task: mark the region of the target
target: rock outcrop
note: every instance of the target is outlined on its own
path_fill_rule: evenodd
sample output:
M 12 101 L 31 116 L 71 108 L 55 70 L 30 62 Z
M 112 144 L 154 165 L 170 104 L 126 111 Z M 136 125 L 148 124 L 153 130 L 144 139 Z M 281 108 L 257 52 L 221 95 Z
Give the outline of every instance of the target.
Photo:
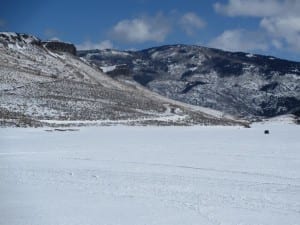
M 65 52 L 69 53 L 73 55 L 76 55 L 76 48 L 73 44 L 57 41 L 49 41 L 45 42 L 42 42 L 42 43 L 46 48 L 51 50 L 54 51 L 61 52 Z

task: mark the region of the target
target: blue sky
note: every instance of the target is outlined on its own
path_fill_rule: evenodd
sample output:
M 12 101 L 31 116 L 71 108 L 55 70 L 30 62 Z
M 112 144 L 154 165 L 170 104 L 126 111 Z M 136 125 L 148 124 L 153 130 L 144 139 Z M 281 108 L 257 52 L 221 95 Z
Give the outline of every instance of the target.
M 270 55 L 300 61 L 300 0 L 202 0 L 120 0 L 98 1 L 89 0 L 81 1 L 74 1 L 53 0 L 45 1 L 29 0 L 25 1 L 17 0 L 0 0 L 0 30 L 27 33 L 35 35 L 43 39 L 55 39 L 75 43 L 79 49 L 104 48 L 129 49 L 140 49 L 167 44 L 195 44 L 235 51 L 242 51 Z

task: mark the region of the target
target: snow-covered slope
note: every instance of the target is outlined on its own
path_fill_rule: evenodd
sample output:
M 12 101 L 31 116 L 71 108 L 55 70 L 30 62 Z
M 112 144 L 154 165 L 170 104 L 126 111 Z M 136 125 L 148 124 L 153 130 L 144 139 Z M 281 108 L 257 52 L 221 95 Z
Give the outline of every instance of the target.
M 114 66 L 115 70 L 106 71 L 110 76 L 125 80 L 128 79 L 134 80 L 147 87 L 151 90 L 173 99 L 192 104 L 211 108 L 241 117 L 246 118 L 254 118 L 271 117 L 288 113 L 297 112 L 300 108 L 300 63 L 283 60 L 274 57 L 250 54 L 239 52 L 234 53 L 219 50 L 196 46 L 177 45 L 165 46 L 133 52 L 118 52 L 117 55 L 115 50 L 101 50 L 81 51 L 78 55 L 100 66 L 105 67 Z
M 64 121 L 68 120 L 67 125 L 74 123 L 105 124 L 115 123 L 146 124 L 159 124 L 163 125 L 178 124 L 237 124 L 233 120 L 209 115 L 200 108 L 191 108 L 181 103 L 173 101 L 151 92 L 143 87 L 137 87 L 133 85 L 121 83 L 104 74 L 101 70 L 76 56 L 76 49 L 72 44 L 57 42 L 43 42 L 37 38 L 26 34 L 6 33 L 0 33 L 0 112 L 1 124 L 32 125 L 40 125 L 48 122 L 53 125 L 53 121 L 60 120 Z

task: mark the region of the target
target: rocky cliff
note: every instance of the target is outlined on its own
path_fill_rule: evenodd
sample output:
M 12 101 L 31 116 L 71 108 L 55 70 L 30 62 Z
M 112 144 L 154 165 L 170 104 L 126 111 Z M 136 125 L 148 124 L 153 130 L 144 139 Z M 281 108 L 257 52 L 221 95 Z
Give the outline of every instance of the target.
M 69 53 L 73 55 L 76 55 L 76 48 L 73 44 L 57 41 L 49 41 L 45 42 L 42 42 L 42 43 L 46 48 L 51 50 L 54 51 L 61 52 L 65 52 Z

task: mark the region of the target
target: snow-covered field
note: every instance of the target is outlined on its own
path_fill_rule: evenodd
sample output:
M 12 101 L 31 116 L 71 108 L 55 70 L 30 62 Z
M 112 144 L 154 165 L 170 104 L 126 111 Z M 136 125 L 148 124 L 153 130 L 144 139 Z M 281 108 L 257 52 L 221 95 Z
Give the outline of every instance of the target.
M 235 127 L 82 127 L 77 131 L 45 131 L 45 128 L 32 129 L 0 128 L 0 225 L 7 225 L 170 225 L 300 225 L 300 126 L 280 123 L 255 124 L 251 129 Z M 270 135 L 264 135 L 264 129 L 270 129 Z

